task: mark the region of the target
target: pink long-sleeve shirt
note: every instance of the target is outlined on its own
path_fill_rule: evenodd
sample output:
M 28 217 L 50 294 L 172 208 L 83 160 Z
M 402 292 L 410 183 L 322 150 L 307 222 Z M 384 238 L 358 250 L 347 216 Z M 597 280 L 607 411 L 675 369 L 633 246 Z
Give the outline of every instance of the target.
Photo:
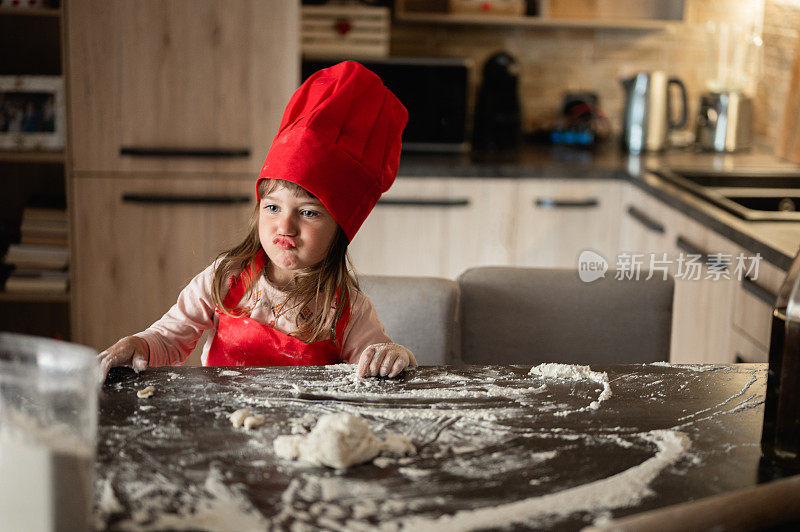
M 181 365 L 193 350 L 204 331 L 209 330 L 209 336 L 204 346 L 201 359 L 204 366 L 216 332 L 219 319 L 211 296 L 214 268 L 214 263 L 194 278 L 181 292 L 176 303 L 157 321 L 144 331 L 134 334 L 147 342 L 150 354 L 149 366 Z M 341 357 L 344 362 L 357 363 L 361 352 L 370 345 L 391 342 L 382 325 L 370 300 L 360 292 L 351 295 L 351 315 L 343 336 Z M 262 324 L 267 324 L 284 333 L 290 334 L 297 331 L 295 314 L 290 312 L 280 313 L 277 307 L 285 300 L 286 294 L 275 287 L 262 274 L 248 297 L 238 305 L 251 309 L 250 318 Z

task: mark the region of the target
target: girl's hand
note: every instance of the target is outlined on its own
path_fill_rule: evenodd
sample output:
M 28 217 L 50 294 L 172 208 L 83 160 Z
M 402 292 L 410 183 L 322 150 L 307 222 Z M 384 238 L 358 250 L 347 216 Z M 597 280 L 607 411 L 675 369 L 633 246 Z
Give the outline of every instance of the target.
M 407 367 L 418 365 L 412 352 L 400 344 L 388 343 L 374 344 L 367 347 L 360 356 L 358 364 L 357 373 L 357 377 L 374 376 L 385 376 L 394 377 Z
M 135 371 L 140 372 L 148 367 L 149 359 L 149 347 L 147 343 L 144 339 L 134 336 L 128 336 L 119 340 L 115 344 L 98 354 L 97 358 L 100 363 L 102 371 L 102 378 L 101 382 L 104 381 L 110 368 L 117 366 L 128 365 L 132 366 Z

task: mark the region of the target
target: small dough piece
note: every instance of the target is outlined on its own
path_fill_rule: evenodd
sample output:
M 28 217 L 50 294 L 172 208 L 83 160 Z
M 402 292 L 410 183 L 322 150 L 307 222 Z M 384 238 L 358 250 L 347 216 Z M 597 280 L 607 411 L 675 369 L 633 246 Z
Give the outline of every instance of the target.
M 345 413 L 338 413 L 321 416 L 315 427 L 306 435 L 285 435 L 277 437 L 272 443 L 277 456 L 287 459 L 297 459 L 317 465 L 323 465 L 334 468 L 341 469 L 373 460 L 379 454 L 399 455 L 416 454 L 416 450 L 410 440 L 406 436 L 399 434 L 389 434 L 384 441 L 378 438 L 370 429 L 367 423 L 363 418 Z
M 241 427 L 245 420 L 246 419 L 251 416 L 251 412 L 247 409 L 239 409 L 229 415 L 229 419 L 234 427 Z
M 261 415 L 252 415 L 245 418 L 243 424 L 245 429 L 249 430 L 252 428 L 258 427 L 265 424 L 266 420 L 265 416 Z
M 154 386 L 151 385 L 137 392 L 137 396 L 140 398 L 147 398 L 151 397 L 154 393 L 155 389 Z

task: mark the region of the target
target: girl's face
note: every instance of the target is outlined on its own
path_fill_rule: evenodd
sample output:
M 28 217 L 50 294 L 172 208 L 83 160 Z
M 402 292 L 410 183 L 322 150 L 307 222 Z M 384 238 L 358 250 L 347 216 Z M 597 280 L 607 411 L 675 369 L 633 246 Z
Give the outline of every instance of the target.
M 262 197 L 259 206 L 259 220 L 258 224 L 260 243 L 270 260 L 268 272 L 272 281 L 279 284 L 285 284 L 292 280 L 297 270 L 313 266 L 322 261 L 328 252 L 337 232 L 338 225 L 319 200 L 309 195 L 299 194 L 281 185 Z

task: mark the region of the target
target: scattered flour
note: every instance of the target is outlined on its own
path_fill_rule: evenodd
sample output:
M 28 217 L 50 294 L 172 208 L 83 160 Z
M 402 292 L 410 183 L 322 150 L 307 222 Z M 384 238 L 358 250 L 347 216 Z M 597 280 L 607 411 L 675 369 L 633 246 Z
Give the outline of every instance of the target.
M 655 362 L 649 364 L 652 366 L 668 367 L 671 368 L 684 369 L 696 372 L 705 372 L 720 369 L 725 369 L 725 366 L 719 366 L 711 364 L 699 364 L 695 365 L 689 364 L 672 364 L 668 362 L 658 361 L 660 362 Z
M 398 455 L 415 454 L 416 449 L 408 437 L 401 434 L 389 434 L 383 441 L 376 437 L 362 418 L 345 413 L 323 415 L 308 435 L 286 435 L 277 437 L 272 444 L 278 457 L 289 459 L 296 459 L 318 465 L 323 465 L 339 469 L 344 469 L 354 465 L 370 461 L 380 454 Z
M 374 465 L 380 468 L 385 468 L 396 463 L 395 459 L 387 457 L 376 457 L 373 461 L 373 465 Z
M 113 514 L 123 512 L 125 509 L 116 497 L 113 490 L 110 477 L 99 481 L 97 483 L 96 491 L 100 494 L 100 498 L 97 504 L 97 512 L 102 516 L 109 516 Z M 105 522 L 104 518 L 101 522 Z
M 544 363 L 532 368 L 529 373 L 531 375 L 537 375 L 549 378 L 553 378 L 569 380 L 580 380 L 587 379 L 595 382 L 601 385 L 603 389 L 598 398 L 589 405 L 588 409 L 595 410 L 599 407 L 601 402 L 611 397 L 612 393 L 607 373 L 592 371 L 589 366 L 561 364 L 557 363 Z
M 224 370 L 220 372 L 220 376 L 240 376 L 242 372 L 231 370 Z
M 401 530 L 434 531 L 493 529 L 525 522 L 542 516 L 555 515 L 566 516 L 579 511 L 596 511 L 635 505 L 652 493 L 648 485 L 663 469 L 677 461 L 690 446 L 690 439 L 685 433 L 667 430 L 653 430 L 640 436 L 658 446 L 656 455 L 642 463 L 610 477 L 555 493 L 492 507 L 461 511 L 452 515 L 435 518 L 412 517 L 400 521 Z
M 151 385 L 137 392 L 137 396 L 140 398 L 147 398 L 151 397 L 154 393 L 155 389 L 155 387 Z
M 202 487 L 192 486 L 178 488 L 154 479 L 141 486 L 141 495 L 135 499 L 139 501 L 150 501 L 154 505 L 162 504 L 165 499 L 180 503 L 178 513 L 165 513 L 159 506 L 150 508 L 146 505 L 131 514 L 131 519 L 115 524 L 116 528 L 122 530 L 152 531 L 173 530 L 196 530 L 222 532 L 237 532 L 245 530 L 267 530 L 269 522 L 238 489 L 226 486 L 218 468 L 212 468 L 209 473 Z M 167 496 L 173 489 L 177 491 L 171 496 Z

